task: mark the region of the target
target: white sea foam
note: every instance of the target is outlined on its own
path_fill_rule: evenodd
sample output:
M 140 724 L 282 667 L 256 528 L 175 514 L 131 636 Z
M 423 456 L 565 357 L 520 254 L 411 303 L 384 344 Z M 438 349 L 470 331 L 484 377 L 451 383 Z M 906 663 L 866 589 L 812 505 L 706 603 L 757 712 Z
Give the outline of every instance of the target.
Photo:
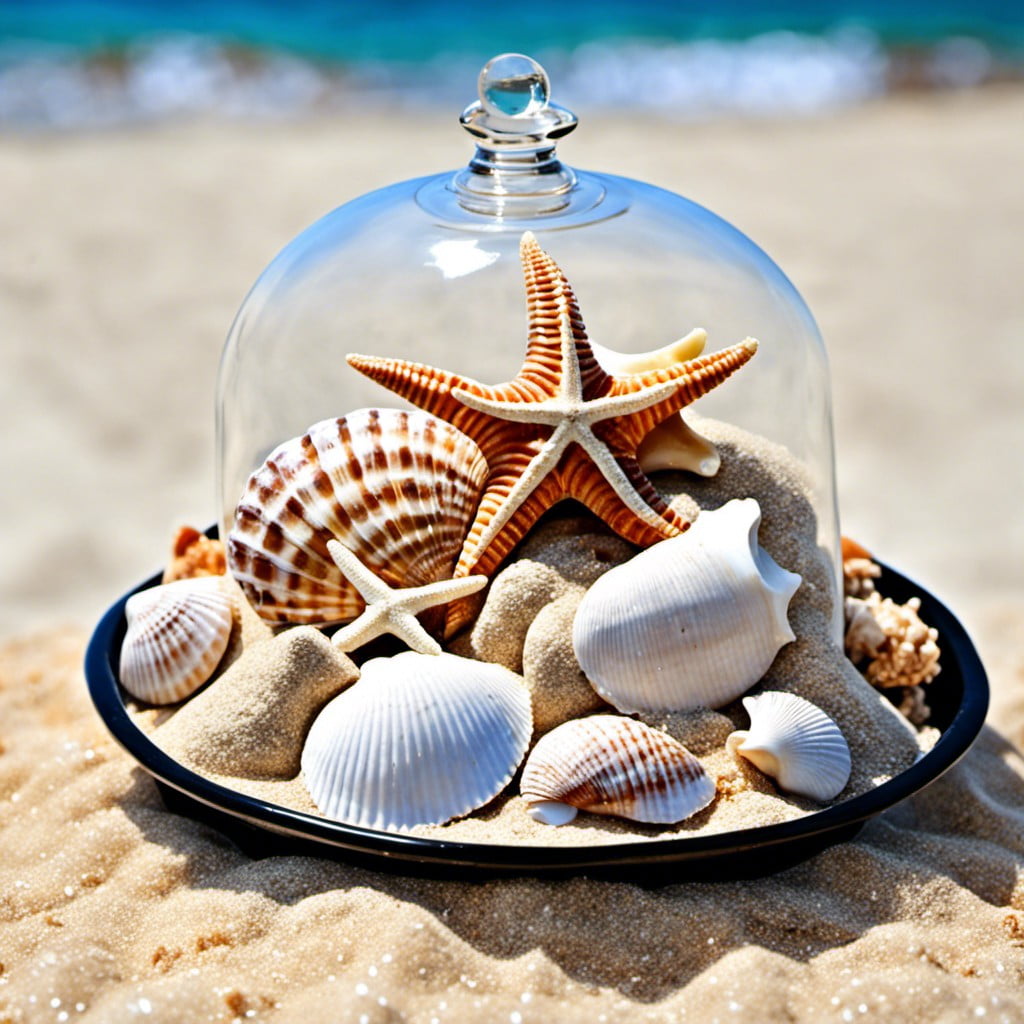
M 237 118 L 281 118 L 312 110 L 383 102 L 408 104 L 439 103 L 458 108 L 474 98 L 465 86 L 473 82 L 481 60 L 472 54 L 446 55 L 421 63 L 316 63 L 276 51 L 232 52 L 207 39 L 185 35 L 143 39 L 115 58 L 83 58 L 79 52 L 60 48 L 0 48 L 0 129 L 78 129 L 207 114 Z M 754 116 L 785 113 L 814 114 L 870 99 L 885 92 L 893 80 L 892 57 L 871 31 L 849 28 L 817 36 L 778 31 L 743 40 L 700 40 L 672 43 L 652 42 L 588 43 L 571 52 L 537 53 L 553 80 L 555 100 L 581 111 L 608 108 L 646 110 L 687 118 L 736 114 Z M 937 43 L 920 62 L 918 77 L 922 84 L 951 89 L 978 85 L 1000 69 L 987 46 L 973 38 L 951 38 Z

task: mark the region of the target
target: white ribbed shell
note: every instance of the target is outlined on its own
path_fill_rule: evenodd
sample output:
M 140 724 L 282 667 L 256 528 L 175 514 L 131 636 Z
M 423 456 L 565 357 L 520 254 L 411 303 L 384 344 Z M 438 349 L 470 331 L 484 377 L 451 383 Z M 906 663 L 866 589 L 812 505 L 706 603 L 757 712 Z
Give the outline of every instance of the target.
M 667 734 L 632 719 L 611 715 L 597 715 L 564 723 L 544 735 L 535 746 L 524 767 L 520 788 L 522 798 L 539 810 L 537 817 L 552 824 L 567 822 L 572 817 L 558 815 L 555 805 L 567 805 L 597 814 L 614 815 L 649 823 L 677 823 L 709 805 L 717 790 L 714 782 L 687 748 Z
M 574 619 L 573 642 L 578 661 L 596 691 L 620 711 L 681 711 L 703 706 L 718 708 L 740 696 L 764 675 L 781 646 L 795 638 L 787 620 L 787 607 L 802 578 L 779 567 L 756 541 L 761 511 L 755 499 L 733 500 L 716 510 L 701 512 L 693 526 L 682 535 L 660 542 L 599 578 L 582 599 Z
M 742 700 L 751 720 L 750 730 L 732 733 L 727 741 L 728 749 L 752 762 L 758 769 L 776 779 L 781 789 L 822 802 L 833 800 L 848 783 L 851 771 L 851 759 L 848 745 L 838 725 L 816 705 L 794 694 L 777 691 L 768 691 Z
M 125 606 L 127 629 L 120 654 L 119 677 L 124 688 L 136 698 L 152 704 L 171 704 L 189 696 L 209 679 L 226 650 L 232 627 L 233 602 L 220 586 L 219 577 L 207 576 L 180 580 L 141 591 L 128 599 Z
M 440 824 L 469 813 L 492 800 L 510 781 L 524 755 L 533 730 L 529 695 L 520 677 L 500 666 L 445 654 L 435 656 L 406 651 L 391 658 L 376 658 L 363 665 L 359 681 L 327 704 L 311 727 L 301 758 L 304 779 L 316 805 L 325 816 L 345 823 L 387 831 L 402 831 L 417 825 Z
M 286 441 L 254 472 L 238 505 L 226 547 L 229 568 L 260 615 L 268 621 L 323 624 L 352 620 L 364 609 L 364 601 L 331 559 L 326 542 L 336 539 L 392 587 L 412 587 L 449 578 L 473 518 L 487 472 L 486 461 L 475 442 L 450 425 L 419 410 L 365 409 L 311 425 L 306 435 Z

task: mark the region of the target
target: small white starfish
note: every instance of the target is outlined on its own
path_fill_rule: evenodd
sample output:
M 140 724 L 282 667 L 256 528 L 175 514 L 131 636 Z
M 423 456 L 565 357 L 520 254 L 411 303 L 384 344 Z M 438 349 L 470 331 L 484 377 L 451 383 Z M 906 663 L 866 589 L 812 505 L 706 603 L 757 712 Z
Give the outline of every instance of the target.
M 487 577 L 479 575 L 455 579 L 441 580 L 421 586 L 401 589 L 392 588 L 372 572 L 347 548 L 335 539 L 327 542 L 328 551 L 340 570 L 366 602 L 366 608 L 357 618 L 335 633 L 332 638 L 333 644 L 343 651 L 352 651 L 386 632 L 396 636 L 420 654 L 440 655 L 443 649 L 426 631 L 416 618 L 416 614 L 434 606 L 442 605 L 477 592 L 487 584 Z
M 564 369 L 556 396 L 541 401 L 519 402 L 481 397 L 461 388 L 454 388 L 451 393 L 455 399 L 472 409 L 511 421 L 553 426 L 553 432 L 527 466 L 504 500 L 501 508 L 475 542 L 476 550 L 485 550 L 517 509 L 557 464 L 570 444 L 576 443 L 587 452 L 618 496 L 639 517 L 659 529 L 665 521 L 639 494 L 605 443 L 594 434 L 591 428 L 594 423 L 613 417 L 638 411 L 660 403 L 678 390 L 682 382 L 670 381 L 654 385 L 632 393 L 588 400 L 584 397 L 578 356 L 569 315 L 563 312 L 560 321 L 561 358 Z

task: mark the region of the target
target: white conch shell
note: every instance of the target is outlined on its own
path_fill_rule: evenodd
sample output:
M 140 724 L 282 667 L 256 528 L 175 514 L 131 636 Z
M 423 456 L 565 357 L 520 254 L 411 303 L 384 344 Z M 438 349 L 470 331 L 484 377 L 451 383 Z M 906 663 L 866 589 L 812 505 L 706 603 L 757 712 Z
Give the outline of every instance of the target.
M 523 757 L 533 730 L 529 695 L 520 677 L 503 667 L 447 654 L 425 655 L 409 651 L 390 658 L 376 658 L 363 664 L 359 681 L 327 704 L 310 729 L 301 758 L 303 776 L 315 804 L 326 817 L 358 826 L 388 831 L 403 831 L 418 825 L 440 824 L 476 810 L 494 798 L 511 779 Z
M 833 720 L 814 704 L 794 694 L 777 691 L 768 691 L 744 699 L 743 704 L 751 719 L 750 730 L 733 732 L 726 741 L 730 753 L 741 755 L 766 774 L 775 778 L 782 789 L 823 802 L 831 800 L 841 792 L 849 780 L 851 769 L 850 751 L 842 732 Z
M 632 719 L 611 715 L 598 715 L 566 722 L 544 735 L 535 746 L 524 767 L 520 791 L 534 819 L 556 826 L 572 821 L 578 808 L 597 814 L 614 815 L 649 823 L 677 823 L 706 807 L 714 797 L 717 787 L 688 749 L 667 734 Z
M 765 674 L 781 646 L 795 638 L 787 620 L 787 607 L 802 578 L 779 567 L 756 541 L 761 509 L 755 499 L 733 500 L 716 510 L 702 512 L 686 533 L 660 542 L 599 578 L 582 599 L 573 622 L 573 642 L 578 661 L 597 693 L 621 711 L 681 711 L 703 706 L 718 708 L 740 696 Z
M 327 550 L 328 541 L 336 540 L 358 557 L 361 563 L 394 588 L 416 587 L 449 578 L 474 515 L 487 471 L 486 461 L 475 442 L 444 421 L 418 410 L 364 409 L 312 425 L 304 436 L 289 440 L 272 453 L 247 482 L 227 543 L 228 566 L 253 606 L 266 621 L 323 624 L 350 621 L 366 606 L 357 589 L 347 580 Z
M 136 698 L 152 704 L 171 704 L 189 696 L 209 679 L 225 652 L 232 628 L 233 602 L 221 586 L 219 576 L 207 576 L 180 580 L 148 589 L 132 595 L 125 604 L 127 628 L 120 655 L 119 678 L 124 688 Z
M 636 453 L 641 468 L 646 474 L 663 470 L 688 470 L 706 477 L 715 476 L 722 461 L 715 445 L 690 427 L 680 412 L 669 417 L 653 429 L 641 442 Z M 659 349 L 637 354 L 621 353 L 591 341 L 594 356 L 607 372 L 619 376 L 663 368 L 699 357 L 704 349 L 707 335 L 703 329 L 697 328 L 685 336 Z

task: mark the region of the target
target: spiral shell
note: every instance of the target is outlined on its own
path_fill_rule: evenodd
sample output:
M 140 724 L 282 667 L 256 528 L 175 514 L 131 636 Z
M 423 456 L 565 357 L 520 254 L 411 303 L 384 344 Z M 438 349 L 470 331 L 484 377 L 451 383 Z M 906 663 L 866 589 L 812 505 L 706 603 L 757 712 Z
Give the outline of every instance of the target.
M 621 711 L 681 711 L 703 706 L 718 708 L 740 696 L 764 675 L 781 646 L 795 638 L 787 620 L 787 607 L 802 578 L 779 567 L 756 541 L 761 512 L 755 499 L 733 500 L 716 510 L 702 512 L 688 532 L 657 544 L 603 575 L 587 592 L 577 610 L 573 628 L 574 649 L 581 667 L 599 695 Z
M 521 795 L 529 804 L 532 817 L 549 824 L 563 824 L 575 817 L 576 809 L 651 823 L 677 823 L 709 805 L 716 792 L 716 785 L 689 750 L 667 734 L 632 719 L 611 715 L 597 715 L 564 723 L 541 737 L 526 762 L 520 786 Z
M 157 586 L 132 595 L 125 604 L 127 628 L 120 655 L 119 678 L 125 689 L 137 699 L 153 704 L 169 704 L 185 699 L 209 679 L 225 652 L 232 629 L 233 601 L 222 589 L 218 577 L 206 576 L 181 580 Z
M 433 655 L 405 652 L 390 658 L 372 659 L 363 665 L 360 680 L 326 705 L 310 729 L 301 758 L 304 780 L 315 803 L 325 816 L 349 824 L 388 831 L 403 831 L 418 825 L 442 824 L 487 804 L 508 784 L 524 755 L 533 729 L 529 696 L 520 677 L 503 667 L 446 654 Z
M 361 612 L 365 603 L 331 558 L 326 542 L 337 539 L 389 585 L 410 588 L 450 577 L 480 496 L 488 466 L 476 443 L 448 424 L 420 411 L 365 409 L 313 425 L 305 435 L 282 444 L 251 477 L 236 511 L 227 546 L 228 566 L 254 607 L 267 621 L 318 624 L 349 621 Z
M 778 691 L 768 691 L 744 699 L 743 704 L 751 719 L 750 730 L 733 732 L 727 740 L 727 748 L 735 755 L 741 755 L 766 774 L 774 777 L 783 790 L 824 802 L 834 799 L 847 784 L 851 773 L 850 751 L 842 732 L 833 720 L 814 704 L 794 694 Z

